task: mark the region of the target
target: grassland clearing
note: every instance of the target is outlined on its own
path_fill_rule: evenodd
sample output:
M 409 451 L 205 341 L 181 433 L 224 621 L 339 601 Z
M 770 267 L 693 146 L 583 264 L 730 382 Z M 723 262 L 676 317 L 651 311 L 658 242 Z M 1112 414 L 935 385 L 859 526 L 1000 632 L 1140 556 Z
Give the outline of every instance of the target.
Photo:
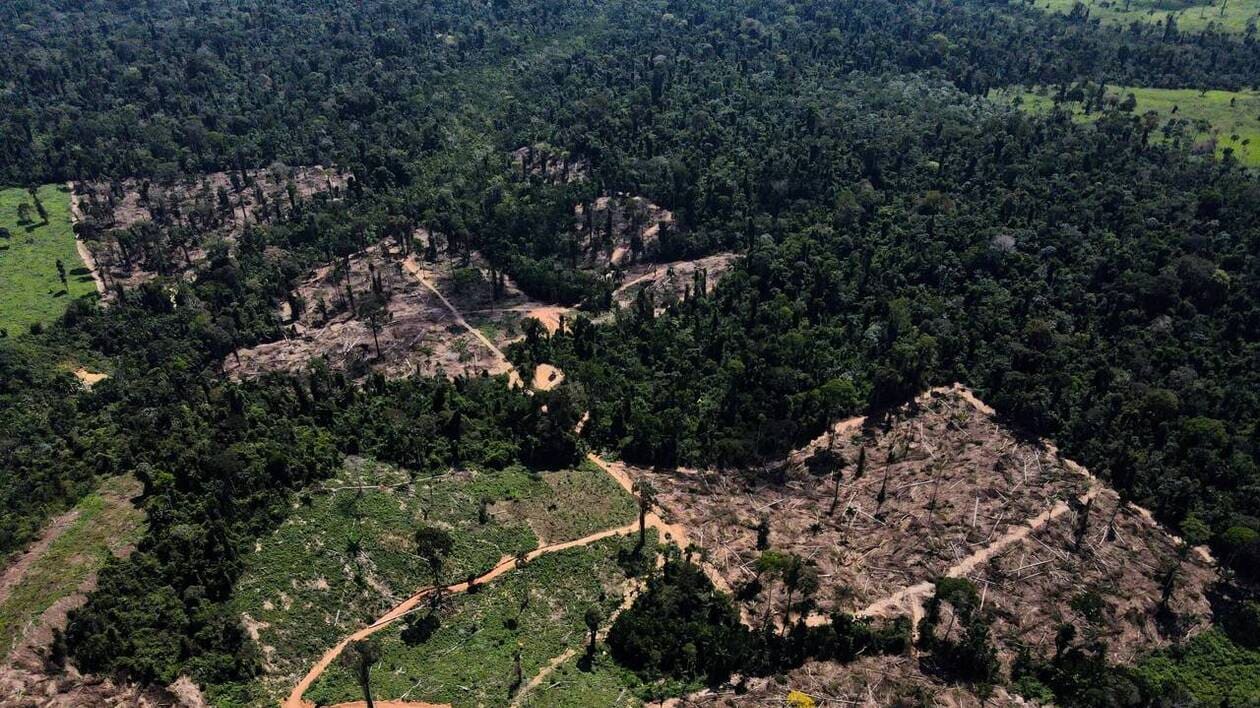
M 70 211 L 70 197 L 60 185 L 45 185 L 35 191 L 46 218 L 41 217 L 35 198 L 25 188 L 0 189 L 0 327 L 12 337 L 27 332 L 33 324 L 49 324 L 62 314 L 72 300 L 82 297 L 95 297 L 96 289 L 90 272 L 78 255 Z M 64 283 L 57 266 L 59 261 L 66 272 Z
M 631 549 L 636 540 L 615 536 L 594 544 L 545 555 L 473 592 L 450 597 L 437 612 L 441 624 L 427 641 L 410 647 L 401 637 L 401 622 L 379 633 L 384 656 L 373 672 L 373 689 L 382 699 L 417 700 L 448 703 L 457 706 L 506 705 L 512 700 L 509 689 L 515 680 L 515 654 L 519 651 L 522 677 L 526 680 L 567 648 L 583 645 L 587 635 L 583 617 L 588 606 L 599 605 L 607 614 L 620 604 L 627 580 L 616 560 L 618 552 Z M 351 673 L 339 666 L 332 666 L 306 694 L 306 699 L 321 705 L 356 700 L 362 696 Z
M 139 484 L 130 477 L 118 477 L 104 481 L 97 491 L 83 498 L 73 509 L 52 522 L 43 537 L 7 568 L 0 580 L 0 650 L 7 654 L 20 645 L 44 646 L 52 629 L 64 622 L 65 612 L 82 601 L 82 596 L 75 597 L 109 558 L 127 553 L 143 532 L 143 513 L 131 504 L 131 498 L 140 493 Z
M 590 706 L 606 706 L 610 708 L 629 708 L 643 703 L 636 690 L 640 687 L 640 681 L 633 673 L 621 667 L 602 650 L 597 652 L 593 661 L 585 662 L 580 652 L 576 652 L 558 666 L 541 682 L 519 701 L 519 705 L 529 708 L 586 708 Z
M 1108 86 L 1104 102 L 1119 103 L 1132 94 L 1137 102 L 1131 113 L 1139 117 L 1151 111 L 1155 116 L 1156 125 L 1149 139 L 1201 154 L 1215 154 L 1219 159 L 1228 149 L 1241 164 L 1251 167 L 1260 167 L 1260 93 L 1253 90 L 1235 91 L 1184 89 L 1157 89 L 1136 87 Z M 1022 109 L 1034 113 L 1048 113 L 1055 107 L 1054 96 L 1042 87 L 1033 90 L 1013 89 L 995 90 L 990 96 L 996 100 L 1017 105 Z M 1086 112 L 1082 101 L 1067 101 L 1061 104 L 1078 122 L 1092 122 L 1102 114 L 1098 111 Z
M 542 543 L 550 543 L 566 541 L 585 536 L 605 528 L 623 525 L 633 520 L 637 512 L 634 499 L 605 474 L 588 461 L 576 469 L 546 472 L 541 475 L 544 487 L 533 485 L 511 498 L 491 506 L 491 515 L 504 521 L 524 519 Z
M 125 556 L 144 533 L 144 513 L 130 502 L 140 492 L 140 485 L 131 477 L 117 477 L 103 481 L 95 492 L 85 497 L 71 510 L 51 521 L 40 538 L 21 554 L 12 559 L 0 575 L 0 650 L 5 658 L 0 668 L 0 697 L 14 698 L 38 696 L 51 702 L 53 696 L 70 701 L 67 705 L 94 705 L 109 699 L 137 700 L 145 691 L 136 687 L 115 685 L 108 681 L 67 683 L 60 671 L 48 671 L 44 658 L 55 631 L 65 627 L 68 613 L 86 601 L 86 594 L 95 588 L 96 574 L 111 557 Z
M 449 531 L 455 547 L 444 565 L 443 576 L 451 582 L 480 574 L 509 558 L 540 546 L 534 527 L 547 534 L 549 543 L 584 536 L 588 530 L 625 525 L 634 518 L 634 501 L 592 466 L 537 475 L 518 467 L 497 471 L 453 471 L 442 476 L 413 478 L 406 471 L 362 458 L 349 458 L 341 476 L 301 495 L 289 519 L 269 537 L 261 540 L 245 560 L 246 570 L 236 589 L 235 607 L 261 652 L 266 673 L 257 687 L 224 686 L 217 695 L 258 703 L 273 702 L 289 690 L 313 660 L 347 634 L 367 624 L 433 580 L 428 565 L 414 553 L 413 531 L 426 523 Z
M 1177 29 L 1183 32 L 1199 32 L 1214 24 L 1218 31 L 1243 34 L 1250 23 L 1260 21 L 1260 0 L 1212 0 L 1205 2 L 1180 2 L 1176 0 L 1088 0 L 1084 5 L 1089 11 L 1091 19 L 1099 19 L 1102 23 L 1127 26 L 1135 22 L 1163 25 L 1169 17 L 1175 18 Z M 1071 12 L 1079 0 L 1039 0 L 1034 5 L 1048 12 L 1066 14 Z

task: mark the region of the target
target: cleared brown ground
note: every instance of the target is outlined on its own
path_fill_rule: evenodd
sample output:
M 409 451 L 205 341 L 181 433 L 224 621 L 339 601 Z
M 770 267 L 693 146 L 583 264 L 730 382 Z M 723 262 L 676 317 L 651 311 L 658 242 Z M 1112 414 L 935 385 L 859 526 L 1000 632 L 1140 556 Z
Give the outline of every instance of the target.
M 281 306 L 276 315 L 289 324 L 287 338 L 239 351 L 225 361 L 225 367 L 233 376 L 248 377 L 271 371 L 292 371 L 306 368 L 313 358 L 323 358 L 330 367 L 357 378 L 375 370 L 392 377 L 444 373 L 449 376 L 485 372 L 498 373 L 501 368 L 498 358 L 461 324 L 438 296 L 404 267 L 404 260 L 384 245 L 377 245 L 343 261 L 316 269 L 297 289 L 296 296 Z M 366 312 L 375 300 L 380 306 L 375 317 L 377 329 L 374 337 L 371 315 Z M 293 302 L 301 303 L 294 318 Z
M 575 209 L 575 233 L 581 253 L 579 268 L 600 272 L 607 272 L 626 268 L 636 263 L 653 260 L 662 230 L 672 228 L 674 220 L 672 213 L 641 197 L 621 194 L 597 197 L 591 204 L 579 204 Z
M 1130 508 L 1121 505 L 1112 522 L 1120 498 L 1110 489 L 1100 492 L 1090 509 L 1081 552 L 1074 552 L 1077 525 L 1084 508 L 1058 519 L 1031 535 L 1031 542 L 1009 547 L 969 576 L 986 593 L 986 606 L 994 610 L 994 636 L 1008 648 L 1022 642 L 1043 653 L 1053 652 L 1055 631 L 1060 623 L 1070 621 L 1107 642 L 1111 661 L 1132 663 L 1140 653 L 1169 644 L 1171 639 L 1206 628 L 1212 611 L 1203 591 L 1215 578 L 1214 570 L 1196 553 L 1180 561 L 1177 546 L 1170 537 Z M 1097 592 L 1104 602 L 1101 623 L 1089 623 L 1071 607 L 1072 600 L 1087 591 Z M 1156 609 L 1164 578 L 1171 567 L 1179 567 L 1169 605 L 1175 619 L 1174 626 L 1162 626 Z
M 860 706 L 864 708 L 919 708 L 925 706 L 937 706 L 953 708 L 979 708 L 983 706 L 1024 706 L 1029 704 L 1011 696 L 1001 687 L 983 704 L 964 687 L 947 685 L 919 671 L 915 660 L 908 656 L 865 657 L 847 665 L 811 661 L 781 677 L 752 679 L 747 682 L 745 693 L 737 696 L 733 688 L 702 692 L 666 702 L 665 706 L 718 706 L 731 708 L 749 706 L 785 706 L 788 693 L 796 690 L 810 696 L 818 706 Z
M 707 550 L 712 565 L 736 591 L 755 577 L 757 524 L 765 517 L 770 524 L 769 548 L 802 556 L 816 563 L 821 577 L 818 606 L 881 616 L 908 615 L 916 619 L 936 577 L 968 577 L 981 588 L 985 609 L 995 613 L 994 634 L 1004 659 L 1009 659 L 1020 641 L 1037 647 L 1050 643 L 1060 620 L 1085 621 L 1069 607 L 1074 597 L 1088 590 L 1097 592 L 1104 602 L 1103 621 L 1088 630 L 1108 640 L 1113 660 L 1128 661 L 1138 652 L 1162 646 L 1203 626 L 1211 613 L 1203 591 L 1215 576 L 1209 559 L 1199 552 L 1179 554 L 1179 543 L 1132 505 L 1117 506 L 1117 496 L 1042 441 L 1022 438 L 1002 426 L 962 387 L 935 390 L 892 414 L 882 426 L 852 418 L 788 458 L 777 481 L 763 481 L 774 474 L 630 469 L 632 475 L 652 479 L 663 514 Z M 1157 620 L 1157 607 L 1169 566 L 1180 568 L 1169 605 L 1177 620 L 1171 626 Z M 745 618 L 764 616 L 764 593 L 744 604 Z M 1074 542 L 1088 501 L 1089 517 L 1079 550 Z M 865 473 L 857 477 L 857 460 L 866 448 Z
M 421 273 L 441 291 L 472 326 L 484 332 L 500 348 L 524 336 L 523 321 L 527 318 L 537 319 L 550 333 L 560 328 L 561 320 L 573 317 L 571 308 L 549 304 L 533 299 L 523 292 L 508 275 L 495 273 L 486 259 L 480 253 L 472 252 L 466 263 L 461 258 L 442 255 L 434 262 L 416 259 Z M 500 281 L 497 294 L 491 283 L 497 274 Z M 421 231 L 420 240 L 427 240 L 428 234 Z
M 738 255 L 726 253 L 713 255 L 690 261 L 681 261 L 662 263 L 639 263 L 626 270 L 621 286 L 614 292 L 614 299 L 620 306 L 627 307 L 633 304 L 641 291 L 648 290 L 658 308 L 680 300 L 690 290 L 696 290 L 696 273 L 703 273 L 706 293 L 711 292 L 726 273 L 733 267 Z
M 86 243 L 102 279 L 110 286 L 116 283 L 130 288 L 162 274 L 171 275 L 186 272 L 205 260 L 207 251 L 216 241 L 232 242 L 248 224 L 267 223 L 300 208 L 302 202 L 314 198 L 339 198 L 349 177 L 334 168 L 273 166 L 263 169 L 246 170 L 245 174 L 218 172 L 170 182 L 134 179 L 75 183 L 72 192 L 76 219 L 86 227 Z M 142 236 L 119 240 L 115 232 L 135 227 Z M 170 235 L 180 229 L 188 236 L 181 240 Z M 145 230 L 146 222 L 158 228 Z M 294 189 L 293 200 L 289 195 L 290 184 Z
M 534 145 L 521 147 L 511 152 L 509 156 L 519 174 L 523 177 L 541 178 L 555 184 L 572 183 L 589 179 L 591 165 L 585 160 L 572 158 L 567 152 L 545 144 L 540 143 Z

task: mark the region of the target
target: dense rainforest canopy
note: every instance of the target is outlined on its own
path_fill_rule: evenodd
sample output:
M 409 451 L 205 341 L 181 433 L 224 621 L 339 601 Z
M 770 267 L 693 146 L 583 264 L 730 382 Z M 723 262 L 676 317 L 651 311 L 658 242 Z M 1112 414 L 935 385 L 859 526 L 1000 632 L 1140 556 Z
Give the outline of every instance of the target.
M 338 0 L 8 0 L 0 19 L 0 182 L 21 185 L 88 179 L 172 181 L 183 175 L 283 163 L 339 165 L 356 176 L 344 202 L 304 202 L 217 252 L 189 279 L 161 279 L 120 296 L 108 309 L 79 302 L 47 333 L 0 338 L 0 551 L 14 550 L 102 475 L 131 470 L 142 480 L 149 528 L 135 555 L 110 565 L 68 630 L 69 649 L 81 667 L 165 682 L 184 672 L 204 681 L 230 681 L 258 671 L 258 658 L 225 604 L 240 573 L 239 552 L 283 517 L 293 494 L 359 450 L 424 471 L 454 464 L 555 466 L 574 460 L 583 443 L 644 463 L 770 467 L 837 417 L 902 402 L 932 383 L 967 382 L 1027 432 L 1047 436 L 1127 496 L 1213 548 L 1244 577 L 1260 569 L 1260 179 L 1230 158 L 1194 155 L 1191 134 L 1154 139 L 1152 121 L 1102 97 L 1106 84 L 1235 89 L 1260 86 L 1260 43 L 1252 36 L 1179 32 L 1174 24 L 1103 27 L 1079 13 L 1050 17 L 1022 3 L 861 0 L 853 3 L 679 0 L 589 2 Z M 711 295 L 699 282 L 683 301 L 660 308 L 646 296 L 604 324 L 583 315 L 557 336 L 533 336 L 509 352 L 517 362 L 555 361 L 570 380 L 562 395 L 527 397 L 490 378 L 353 382 L 318 365 L 307 375 L 225 381 L 221 363 L 236 348 L 284 336 L 273 309 L 312 267 L 422 227 L 447 236 L 452 251 L 477 251 L 535 295 L 596 311 L 609 308 L 608 284 L 572 269 L 567 231 L 575 207 L 619 191 L 644 196 L 676 215 L 656 254 L 663 261 L 734 251 L 739 261 Z M 1097 97 L 1098 122 L 1080 126 L 1063 112 L 1031 117 L 987 101 L 988 89 L 1020 83 Z M 519 173 L 507 155 L 535 144 L 589 165 L 590 180 L 559 183 Z M 89 396 L 47 365 L 51 356 L 89 351 L 114 373 Z M 554 420 L 590 410 L 581 441 Z

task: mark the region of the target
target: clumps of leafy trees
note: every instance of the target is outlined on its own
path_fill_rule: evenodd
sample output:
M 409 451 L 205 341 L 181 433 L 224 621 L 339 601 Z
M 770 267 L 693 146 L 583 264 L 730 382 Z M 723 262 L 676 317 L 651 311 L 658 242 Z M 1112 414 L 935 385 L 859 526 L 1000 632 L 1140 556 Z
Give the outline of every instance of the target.
M 946 577 L 936 581 L 934 593 L 925 606 L 925 614 L 919 625 L 918 645 L 929 657 L 926 663 L 932 669 L 953 680 L 966 682 L 980 687 L 983 692 L 999 679 L 997 652 L 990 638 L 990 622 L 979 606 L 980 598 L 975 585 L 966 579 Z M 941 623 L 947 614 L 948 620 L 942 628 Z
M 631 607 L 619 615 L 608 634 L 608 642 L 613 658 L 647 680 L 667 679 L 684 684 L 716 685 L 728 680 L 732 674 L 767 675 L 796 667 L 809 658 L 849 661 L 863 654 L 901 653 L 908 648 L 909 622 L 903 619 L 879 626 L 844 613 L 834 613 L 829 623 L 808 628 L 802 616 L 781 630 L 775 624 L 752 630 L 741 622 L 739 612 L 730 596 L 715 589 L 701 568 L 671 552 L 659 572 L 649 577 L 646 587 Z
M 446 469 L 454 465 L 498 467 L 516 462 L 525 444 L 575 451 L 572 444 L 556 446 L 538 435 L 571 435 L 571 431 L 536 431 L 538 402 L 492 378 L 373 380 L 361 388 L 317 366 L 309 375 L 272 377 L 242 385 L 216 381 L 169 422 L 170 430 L 152 440 L 169 459 L 150 451 L 136 471 L 143 484 L 149 527 L 139 547 L 127 560 L 110 563 L 99 576 L 99 591 L 71 615 L 65 636 L 75 665 L 86 671 L 125 674 L 141 681 L 168 683 L 183 672 L 207 683 L 229 684 L 257 673 L 259 657 L 230 607 L 232 589 L 243 568 L 242 557 L 254 539 L 285 518 L 292 493 L 334 471 L 344 453 L 369 454 L 419 470 Z M 443 580 L 443 560 L 450 550 L 450 539 L 443 531 L 426 527 L 417 533 L 417 550 L 438 583 Z M 410 635 L 418 641 L 434 629 L 420 622 Z M 572 457 L 547 460 L 556 466 L 577 462 Z

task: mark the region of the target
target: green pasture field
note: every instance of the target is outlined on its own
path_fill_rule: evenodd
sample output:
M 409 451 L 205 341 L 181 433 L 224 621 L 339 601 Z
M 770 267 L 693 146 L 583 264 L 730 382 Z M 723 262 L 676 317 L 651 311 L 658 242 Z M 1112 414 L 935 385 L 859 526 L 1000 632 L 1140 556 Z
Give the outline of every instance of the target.
M 0 232 L 0 329 L 5 329 L 10 337 L 24 334 L 34 323 L 49 324 L 62 314 L 71 300 L 85 296 L 96 297 L 96 289 L 90 273 L 78 256 L 70 213 L 70 196 L 64 185 L 46 185 L 35 191 L 47 214 L 47 221 L 43 220 L 30 193 L 24 188 L 0 188 L 0 227 L 9 233 Z M 66 284 L 62 285 L 56 265 L 59 259 L 66 269 Z M 30 211 L 26 222 L 19 218 L 21 204 L 26 204 Z
M 1240 163 L 1252 167 L 1260 167 L 1260 92 L 1183 89 L 1156 89 L 1135 87 L 1107 86 L 1106 91 L 1122 100 L 1130 94 L 1137 99 L 1133 114 L 1140 116 L 1148 112 L 1155 112 L 1158 122 L 1151 139 L 1202 147 L 1214 141 L 1215 152 L 1219 158 L 1229 149 Z M 995 100 L 1012 103 L 1018 99 L 1021 108 L 1034 113 L 1048 113 L 1054 106 L 1053 95 L 1040 88 L 1034 90 L 1008 89 L 994 91 L 989 95 Z M 1098 118 L 1098 112 L 1086 114 L 1081 102 L 1067 102 L 1064 107 L 1071 110 L 1075 120 L 1087 122 Z
M 413 479 L 406 470 L 362 458 L 350 458 L 338 477 L 300 494 L 289 517 L 271 536 L 261 539 L 244 559 L 245 571 L 235 590 L 234 607 L 260 650 L 265 673 L 257 684 L 211 687 L 211 698 L 230 704 L 274 705 L 322 653 L 434 580 L 427 564 L 415 554 L 413 534 L 422 524 L 444 528 L 452 537 L 455 548 L 445 563 L 443 582 L 454 583 L 487 571 L 503 559 L 538 547 L 541 534 L 549 544 L 580 537 L 597 530 L 630 524 L 636 517 L 635 501 L 604 473 L 588 463 L 575 469 L 536 474 L 520 467 L 485 472 L 455 471 L 437 477 L 418 475 Z
M 1162 25 L 1170 15 L 1174 17 L 1179 32 L 1199 32 L 1214 23 L 1223 32 L 1245 33 L 1249 23 L 1260 21 L 1260 0 L 1212 0 L 1208 2 L 1182 2 L 1172 0 L 1084 0 L 1083 4 L 1089 9 L 1091 18 L 1096 18 L 1105 24 L 1129 25 L 1135 21 Z M 1078 0 L 1035 0 L 1034 6 L 1045 11 L 1066 14 L 1070 12 Z
M 620 603 L 627 580 L 616 560 L 618 552 L 631 553 L 638 539 L 633 535 L 606 539 L 590 545 L 544 555 L 469 594 L 450 596 L 436 613 L 441 625 L 426 641 L 410 646 L 402 640 L 402 622 L 376 634 L 383 656 L 371 673 L 374 698 L 449 703 L 454 706 L 504 706 L 512 702 L 511 687 L 515 679 L 515 653 L 520 650 L 522 683 L 526 683 L 555 657 L 570 649 L 582 650 L 588 638 L 583 616 L 589 606 L 599 605 L 606 618 Z M 355 677 L 344 666 L 333 665 L 303 697 L 320 705 L 363 699 Z M 604 705 L 602 698 L 614 692 L 610 677 L 604 676 L 585 694 L 597 702 L 586 705 Z

